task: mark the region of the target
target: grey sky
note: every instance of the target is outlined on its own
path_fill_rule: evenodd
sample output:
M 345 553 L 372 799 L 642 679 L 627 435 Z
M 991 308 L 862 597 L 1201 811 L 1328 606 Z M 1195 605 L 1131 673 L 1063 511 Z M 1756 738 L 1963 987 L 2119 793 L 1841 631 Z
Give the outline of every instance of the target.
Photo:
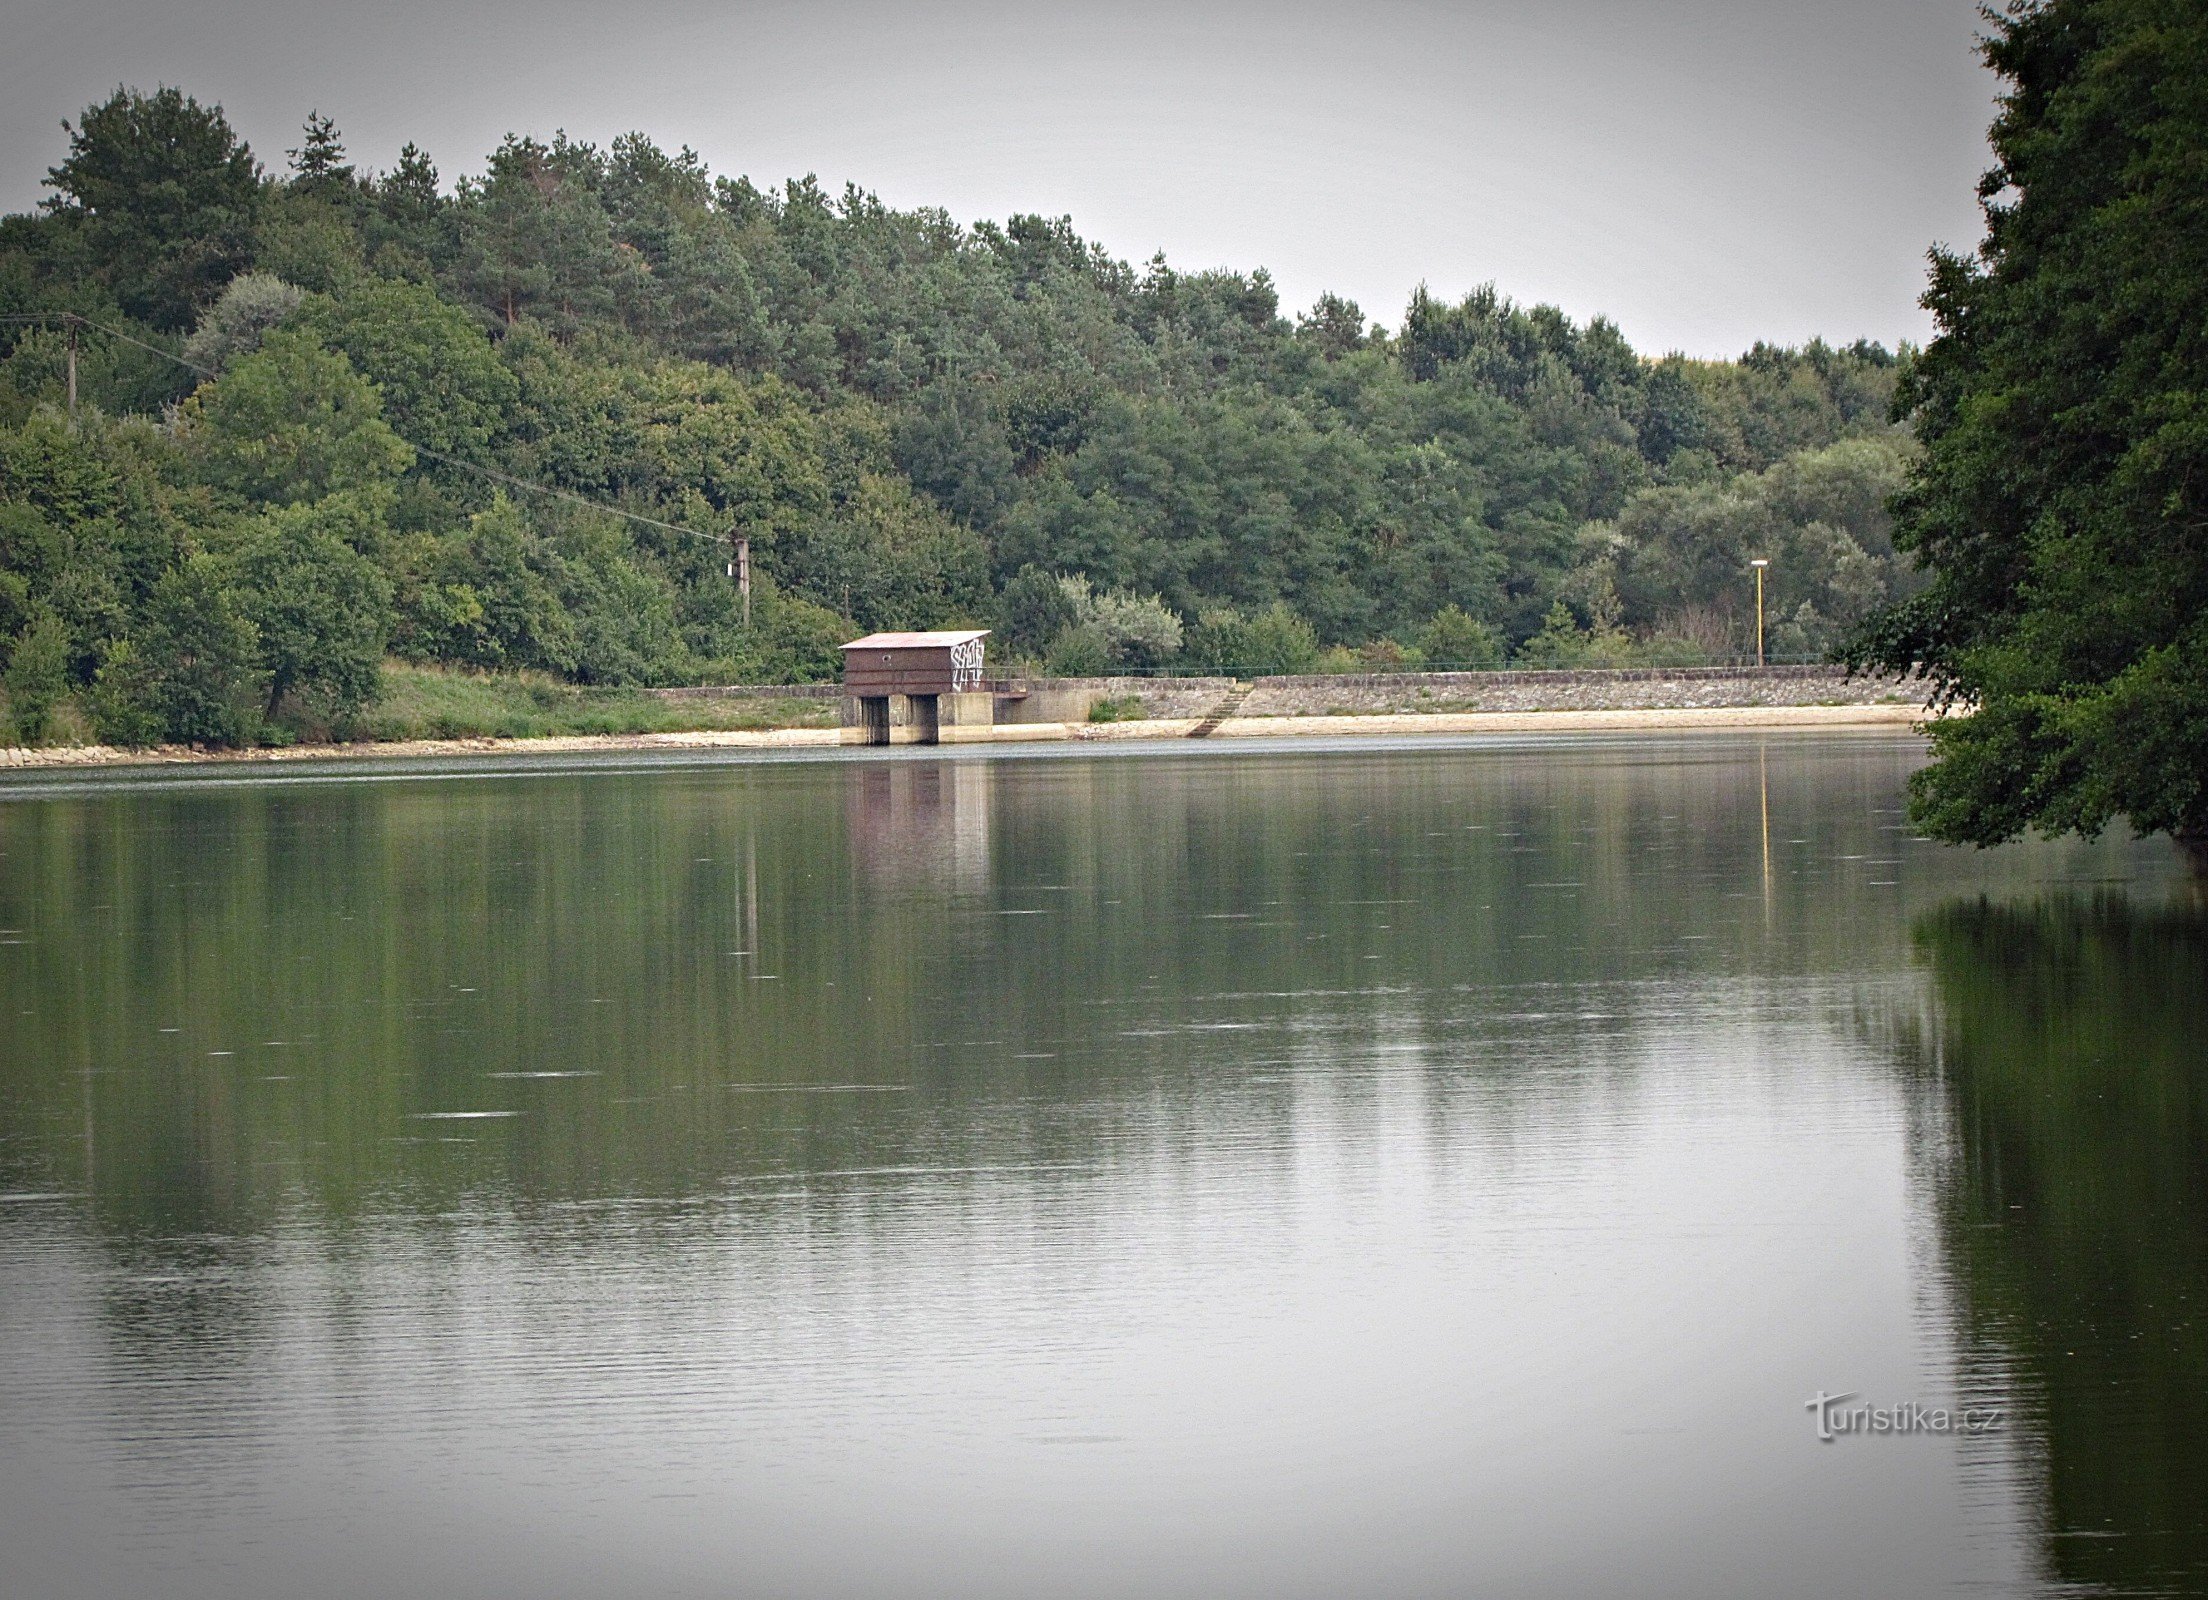
M 1755 339 L 1923 338 L 1928 324 L 1916 306 L 1927 245 L 1978 237 L 1973 193 L 1994 86 L 1970 48 L 1979 24 L 1972 0 L 1530 0 L 1517 3 L 1078 4 L 628 0 L 367 0 L 337 8 L 280 0 L 8 0 L 7 49 L 0 56 L 0 208 L 26 208 L 66 146 L 57 123 L 117 84 L 170 82 L 222 104 L 263 159 L 279 167 L 310 106 L 336 117 L 357 159 L 383 168 L 410 137 L 451 177 L 472 170 L 507 129 L 604 141 L 632 127 L 764 184 L 812 171 L 833 189 L 852 179 L 897 207 L 940 204 L 964 221 L 1025 211 L 1072 214 L 1084 234 L 1137 261 L 1162 248 L 1177 267 L 1269 267 L 1292 309 L 1333 288 L 1392 326 L 1417 281 L 1451 296 L 1490 280 L 1512 297 L 1614 316 L 1641 349 L 1733 355 Z

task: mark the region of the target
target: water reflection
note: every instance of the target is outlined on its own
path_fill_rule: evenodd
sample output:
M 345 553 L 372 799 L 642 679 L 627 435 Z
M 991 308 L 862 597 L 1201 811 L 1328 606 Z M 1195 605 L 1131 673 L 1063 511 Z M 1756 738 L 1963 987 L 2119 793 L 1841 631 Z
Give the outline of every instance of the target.
M 1925 960 L 1910 919 L 1982 888 L 2013 899 L 2067 878 L 2153 877 L 2162 858 L 2115 843 L 1957 856 L 1911 839 L 1898 804 L 1915 745 L 1886 738 L 1620 741 L 1219 755 L 918 757 L 371 785 L 267 785 L 1 801 L 0 1105 L 0 1534 L 29 1593 L 242 1596 L 346 1587 L 545 1596 L 748 1585 L 781 1593 L 2031 1593 L 2034 1520 L 2005 1489 L 1977 1503 L 1949 1450 L 1817 1447 L 1800 1402 L 1822 1385 L 1931 1400 L 1956 1377 L 1957 1294 L 1973 1351 L 2007 1351 L 1969 1272 L 1924 1272 L 1925 1201 L 1907 1186 L 1914 1101 L 1864 1017 L 1919 1012 Z
M 1937 982 L 1936 1058 L 1953 1098 L 1954 1139 L 1939 1190 L 1943 1241 L 1962 1291 L 1967 1383 L 2014 1398 L 2041 1451 L 2044 1563 L 2049 1578 L 2092 1593 L 2161 1594 L 2208 1591 L 2208 1185 L 2208 919 L 2196 909 L 2140 909 L 2120 897 L 1956 904 L 1921 918 L 1915 934 Z
M 948 889 L 961 894 L 981 893 L 986 884 L 990 866 L 991 767 L 978 762 L 950 763 L 937 760 L 879 760 L 850 764 L 841 774 L 851 855 L 857 870 L 873 884 L 898 892 Z

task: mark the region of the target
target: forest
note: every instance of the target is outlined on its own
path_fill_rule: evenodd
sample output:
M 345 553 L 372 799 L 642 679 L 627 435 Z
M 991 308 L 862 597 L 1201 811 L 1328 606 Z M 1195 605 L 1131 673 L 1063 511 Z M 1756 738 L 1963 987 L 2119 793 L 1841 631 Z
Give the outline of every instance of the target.
M 1732 659 L 1755 648 L 1751 558 L 1768 557 L 1770 657 L 1818 659 L 1916 585 L 1886 510 L 1918 452 L 1893 403 L 1914 355 L 1873 345 L 1756 346 L 1732 362 L 1635 352 L 1615 326 L 1481 290 L 1455 302 L 1417 291 L 1392 330 L 1338 296 L 1284 309 L 1267 273 L 1120 262 L 1058 217 L 969 224 L 802 179 L 765 189 L 631 134 L 607 146 L 515 135 L 451 182 L 411 144 L 388 172 L 356 167 L 334 122 L 316 112 L 279 163 L 256 157 L 217 108 L 174 88 L 122 89 L 65 127 L 39 208 L 0 220 L 0 641 L 9 738 L 236 744 L 353 731 L 395 672 L 512 673 L 601 688 L 817 680 L 834 674 L 842 640 L 878 627 L 992 626 L 995 663 L 1061 673 L 1675 664 Z M 733 537 L 748 539 L 755 579 L 748 620 L 729 573 Z

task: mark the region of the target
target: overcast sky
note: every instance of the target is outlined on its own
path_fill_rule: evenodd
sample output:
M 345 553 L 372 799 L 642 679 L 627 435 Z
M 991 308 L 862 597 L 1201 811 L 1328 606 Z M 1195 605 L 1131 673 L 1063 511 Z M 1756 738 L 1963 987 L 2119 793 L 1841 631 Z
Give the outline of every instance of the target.
M 31 206 L 66 144 L 58 123 L 115 86 L 171 83 L 222 105 L 263 159 L 278 167 L 310 107 L 335 116 L 357 160 L 385 168 L 408 138 L 427 148 L 450 183 L 512 130 L 603 141 L 632 128 L 764 184 L 813 171 L 834 190 L 853 180 L 895 206 L 942 205 L 963 221 L 1027 211 L 1072 215 L 1083 233 L 1136 262 L 1162 249 L 1177 267 L 1269 268 L 1291 310 L 1332 288 L 1392 327 L 1418 281 L 1452 297 L 1490 280 L 1511 297 L 1614 318 L 1642 350 L 1734 355 L 1756 339 L 1923 339 L 1929 325 L 1916 305 L 1929 244 L 1976 242 L 1974 191 L 1995 84 L 1973 56 L 1974 0 L 1459 0 L 1455 3 L 1142 4 L 924 3 L 505 0 L 3 0 L 9 41 L 0 58 L 0 208 Z

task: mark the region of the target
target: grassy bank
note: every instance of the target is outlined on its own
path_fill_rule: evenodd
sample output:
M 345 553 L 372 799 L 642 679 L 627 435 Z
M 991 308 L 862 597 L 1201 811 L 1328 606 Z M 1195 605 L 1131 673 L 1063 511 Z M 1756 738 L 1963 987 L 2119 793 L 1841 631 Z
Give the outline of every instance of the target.
M 474 737 L 516 738 L 835 726 L 840 711 L 834 701 L 799 699 L 703 698 L 671 700 L 632 690 L 579 688 L 539 674 L 472 674 L 411 665 L 386 664 L 381 698 L 351 733 L 379 742 Z
M 296 716 L 287 706 L 264 733 L 261 743 L 278 745 L 370 741 L 378 743 L 457 738 L 530 738 L 714 731 L 739 731 L 836 726 L 840 711 L 835 701 L 785 698 L 661 698 L 639 690 L 583 688 L 537 673 L 484 674 L 387 661 L 382 670 L 380 695 L 375 704 L 343 727 L 332 727 Z M 79 698 L 67 697 L 50 707 L 37 738 L 25 741 L 4 695 L 0 695 L 0 745 L 36 744 L 52 748 L 88 747 L 101 741 Z

